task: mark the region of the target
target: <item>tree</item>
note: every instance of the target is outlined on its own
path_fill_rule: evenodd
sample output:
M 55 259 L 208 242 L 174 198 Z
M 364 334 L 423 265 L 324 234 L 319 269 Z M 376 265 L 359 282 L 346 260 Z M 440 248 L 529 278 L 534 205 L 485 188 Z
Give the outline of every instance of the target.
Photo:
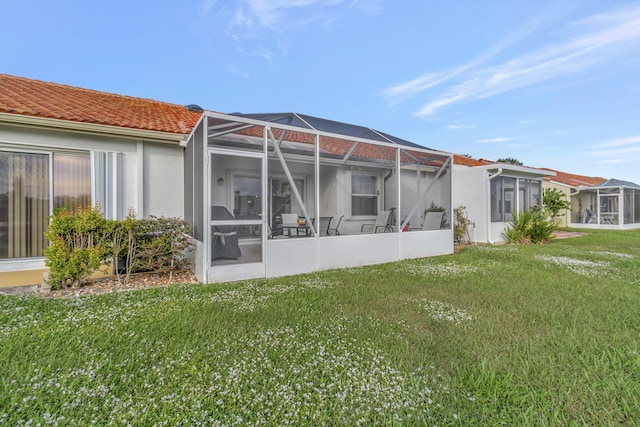
M 502 163 L 512 164 L 514 165 L 523 166 L 523 162 L 520 161 L 514 158 L 508 157 L 504 158 L 502 158 L 497 160 L 497 162 Z
M 566 199 L 566 195 L 561 191 L 554 188 L 548 188 L 544 190 L 543 197 L 543 204 L 544 208 L 549 215 L 553 220 L 555 224 L 557 218 L 564 215 L 560 213 L 563 209 L 564 210 L 570 209 L 571 205 L 569 201 Z

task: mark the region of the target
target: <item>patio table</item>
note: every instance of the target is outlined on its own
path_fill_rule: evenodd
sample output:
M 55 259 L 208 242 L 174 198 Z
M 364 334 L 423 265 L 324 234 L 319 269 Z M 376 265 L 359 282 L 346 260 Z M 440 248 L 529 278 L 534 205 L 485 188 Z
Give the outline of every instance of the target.
M 311 235 L 311 230 L 309 226 L 305 224 L 306 225 L 294 224 L 288 224 L 286 225 L 284 224 L 281 226 L 283 230 L 287 230 L 287 233 L 288 237 L 300 237 L 302 236 L 307 237 Z M 291 233 L 295 230 L 295 236 Z

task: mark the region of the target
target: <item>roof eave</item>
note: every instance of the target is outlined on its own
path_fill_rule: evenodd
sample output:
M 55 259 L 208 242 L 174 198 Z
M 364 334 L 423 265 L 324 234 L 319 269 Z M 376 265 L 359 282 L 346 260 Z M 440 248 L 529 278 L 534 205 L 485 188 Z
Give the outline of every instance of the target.
M 178 143 L 185 138 L 186 134 L 147 130 L 91 123 L 79 122 L 60 119 L 55 119 L 8 113 L 0 113 L 0 123 L 14 125 L 29 127 L 35 127 L 74 132 L 88 134 L 131 139 L 165 143 Z
M 473 166 L 471 167 L 484 169 L 488 171 L 495 171 L 500 170 L 524 174 L 534 175 L 542 177 L 551 176 L 556 176 L 556 172 L 524 166 L 515 165 L 506 163 L 496 163 L 494 164 L 478 166 Z

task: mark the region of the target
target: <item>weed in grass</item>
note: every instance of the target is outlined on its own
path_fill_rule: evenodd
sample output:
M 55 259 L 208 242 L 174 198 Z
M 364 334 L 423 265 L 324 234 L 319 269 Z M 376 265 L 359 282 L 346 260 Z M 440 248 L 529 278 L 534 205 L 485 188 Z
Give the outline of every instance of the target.
M 627 231 L 586 231 L 584 236 L 543 245 L 468 247 L 455 255 L 307 275 L 206 286 L 180 286 L 65 300 L 0 296 L 0 425 L 257 425 L 640 425 L 639 287 L 627 283 L 640 283 L 637 264 L 640 233 Z M 431 319 L 430 314 L 441 312 L 444 320 Z M 590 286 L 582 286 L 588 273 Z
M 485 272 L 493 268 L 495 264 L 483 261 L 472 264 L 467 264 L 456 261 L 438 262 L 434 262 L 427 260 L 422 260 L 418 262 L 407 262 L 399 265 L 398 273 L 407 273 L 415 275 L 431 275 L 441 277 L 448 277 L 475 274 Z
M 378 349 L 374 341 L 350 338 L 348 331 L 354 326 L 349 319 L 335 319 L 321 324 L 304 324 L 257 330 L 253 334 L 204 343 L 197 349 L 188 349 L 168 354 L 169 347 L 162 343 L 142 344 L 133 356 L 114 362 L 105 354 L 92 353 L 90 361 L 79 367 L 43 372 L 36 368 L 31 375 L 15 375 L 5 389 L 0 419 L 15 425 L 42 424 L 46 425 L 95 423 L 105 425 L 145 424 L 150 425 L 254 425 L 367 425 L 429 419 L 443 388 L 433 379 L 432 372 L 403 373 L 395 369 Z
M 568 257 L 547 255 L 537 255 L 536 258 L 544 262 L 548 265 L 555 265 L 569 270 L 577 274 L 587 276 L 605 276 L 609 274 L 610 267 L 610 263 L 605 261 L 593 261 L 577 259 Z
M 629 254 L 616 252 L 606 251 L 589 251 L 588 254 L 593 255 L 607 257 L 612 257 L 624 259 L 628 259 L 630 260 L 635 258 L 633 255 Z
M 474 318 L 464 310 L 455 307 L 449 304 L 438 301 L 424 299 L 416 300 L 416 302 L 421 310 L 427 313 L 430 318 L 436 321 L 458 324 L 464 321 L 470 321 Z

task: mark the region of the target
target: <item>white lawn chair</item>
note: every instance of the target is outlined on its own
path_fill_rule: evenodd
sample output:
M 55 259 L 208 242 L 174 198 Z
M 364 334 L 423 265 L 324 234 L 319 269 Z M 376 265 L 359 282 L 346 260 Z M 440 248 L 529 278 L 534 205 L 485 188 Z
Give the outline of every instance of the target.
M 442 222 L 445 212 L 435 212 L 431 211 L 427 212 L 424 218 L 424 221 L 421 228 L 411 228 L 411 230 L 437 230 L 441 228 Z
M 392 232 L 393 229 L 390 223 L 391 214 L 391 210 L 387 211 L 380 211 L 376 218 L 375 224 L 363 224 L 361 227 L 361 232 L 375 233 L 382 232 Z

